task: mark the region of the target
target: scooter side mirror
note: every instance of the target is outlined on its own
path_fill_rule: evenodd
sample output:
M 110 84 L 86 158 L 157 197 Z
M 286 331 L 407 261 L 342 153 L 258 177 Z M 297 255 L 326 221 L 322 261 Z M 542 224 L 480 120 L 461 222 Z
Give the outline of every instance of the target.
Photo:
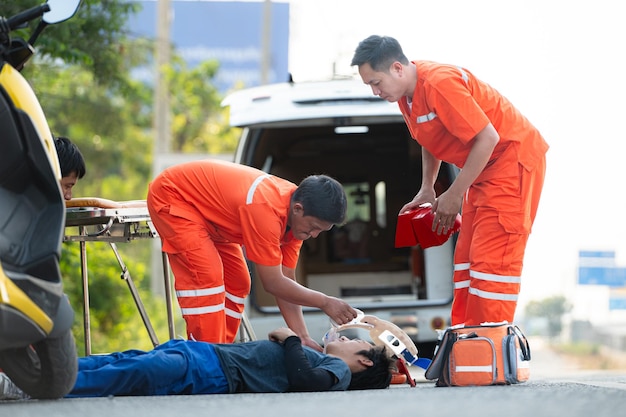
M 47 3 L 51 9 L 43 15 L 43 21 L 49 24 L 53 24 L 61 22 L 66 20 L 73 16 L 78 8 L 80 4 L 80 0 L 48 0 Z

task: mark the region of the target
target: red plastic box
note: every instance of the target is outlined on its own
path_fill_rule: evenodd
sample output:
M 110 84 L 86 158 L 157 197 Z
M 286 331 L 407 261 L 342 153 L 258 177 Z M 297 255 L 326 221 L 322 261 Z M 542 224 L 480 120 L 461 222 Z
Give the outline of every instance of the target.
M 461 225 L 461 217 L 458 213 L 453 227 L 445 233 L 439 234 L 432 231 L 432 227 L 434 219 L 434 215 L 431 211 L 431 206 L 422 206 L 417 209 L 400 214 L 398 217 L 395 240 L 395 248 L 419 245 L 423 249 L 441 245 L 447 241 L 451 235 L 459 230 Z

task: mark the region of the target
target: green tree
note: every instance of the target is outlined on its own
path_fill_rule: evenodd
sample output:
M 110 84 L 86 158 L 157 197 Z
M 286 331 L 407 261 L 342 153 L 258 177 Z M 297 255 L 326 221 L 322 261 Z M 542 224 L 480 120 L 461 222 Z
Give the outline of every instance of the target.
M 172 114 L 172 148 L 173 152 L 195 151 L 202 127 L 207 119 L 207 115 L 219 109 L 219 96 L 217 90 L 210 84 L 218 69 L 218 63 L 214 61 L 207 61 L 190 70 L 182 59 L 178 57 L 165 69 L 165 75 L 170 91 L 170 103 Z
M 227 110 L 221 108 L 222 96 L 213 85 L 213 79 L 217 72 L 219 65 L 217 61 L 206 61 L 190 69 L 180 57 L 176 57 L 166 69 L 165 73 L 170 92 L 172 117 L 172 151 L 183 153 L 225 153 L 234 151 L 237 139 L 236 132 L 228 126 L 226 115 Z
M 118 0 L 83 0 L 77 15 L 65 22 L 51 26 L 44 31 L 36 44 L 37 54 L 26 66 L 23 73 L 36 91 L 54 135 L 70 137 L 79 147 L 87 162 L 87 176 L 79 182 L 74 191 L 76 197 L 99 197 L 117 200 L 145 199 L 151 177 L 153 138 L 152 126 L 153 110 L 153 89 L 151 85 L 133 79 L 130 74 L 134 68 L 152 63 L 153 40 L 132 38 L 124 29 L 128 15 L 138 8 L 135 3 Z M 234 151 L 239 130 L 228 127 L 225 109 L 220 108 L 222 97 L 213 86 L 213 78 L 218 67 L 217 62 L 206 62 L 195 68 L 187 68 L 180 59 L 174 59 L 168 70 L 173 117 L 172 132 L 178 152 L 224 153 Z M 133 348 L 149 349 L 151 343 L 126 284 L 120 277 L 120 268 L 109 246 L 104 243 L 87 242 L 90 291 L 92 344 L 93 352 L 102 352 Z M 150 278 L 151 240 L 117 245 L 145 304 L 160 341 L 168 338 L 164 300 L 150 294 Z M 76 313 L 75 333 L 79 352 L 83 351 L 83 299 L 78 242 L 65 242 L 63 246 L 61 265 L 65 287 Z M 0 1 L 0 14 L 9 16 L 41 2 L 36 0 Z M 183 329 L 182 320 L 178 315 L 176 329 Z M 30 30 L 26 29 L 23 36 L 28 38 Z
M 63 23 L 49 26 L 36 42 L 38 56 L 54 59 L 59 59 L 68 64 L 79 64 L 93 74 L 94 78 L 98 83 L 109 84 L 124 82 L 126 73 L 122 70 L 126 56 L 124 49 L 128 35 L 125 26 L 129 15 L 140 10 L 140 3 L 122 0 L 82 0 L 76 15 Z M 0 14 L 9 17 L 34 6 L 44 3 L 44 0 L 0 0 Z M 22 35 L 28 39 L 37 22 L 31 22 L 29 27 L 21 31 Z
M 572 310 L 572 306 L 565 297 L 560 295 L 546 298 L 542 300 L 536 300 L 529 302 L 526 306 L 525 311 L 526 317 L 546 318 L 548 325 L 548 335 L 551 339 L 557 337 L 562 331 L 562 316 Z
M 112 89 L 97 83 L 91 74 L 79 66 L 60 66 L 47 63 L 39 63 L 30 80 L 35 87 L 46 114 L 53 133 L 58 136 L 67 136 L 75 142 L 83 154 L 87 163 L 87 175 L 83 181 L 79 181 L 74 193 L 77 196 L 95 196 L 116 200 L 132 200 L 145 198 L 151 173 L 153 139 L 151 133 L 151 102 L 152 92 L 150 88 L 130 79 L 123 90 L 118 88 Z

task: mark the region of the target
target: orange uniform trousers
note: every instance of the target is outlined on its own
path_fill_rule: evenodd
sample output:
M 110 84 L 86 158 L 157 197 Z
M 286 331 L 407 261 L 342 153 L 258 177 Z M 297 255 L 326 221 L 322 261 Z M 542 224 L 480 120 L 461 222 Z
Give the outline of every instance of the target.
M 456 246 L 454 260 L 454 296 L 451 315 L 452 324 L 477 325 L 484 322 L 513 322 L 521 285 L 521 276 L 525 250 L 531 227 L 536 215 L 544 180 L 546 166 L 544 157 L 537 164 L 533 170 L 529 171 L 519 165 L 519 177 L 494 178 L 472 185 L 468 191 L 462 207 L 462 224 Z M 519 208 L 511 211 L 512 206 Z
M 182 315 L 186 323 L 188 339 L 216 343 L 233 343 L 236 337 L 244 310 L 245 299 L 250 291 L 250 277 L 248 267 L 240 244 L 229 242 L 211 234 L 212 224 L 170 215 L 168 206 L 156 212 L 150 211 L 152 221 L 163 240 L 167 240 L 168 236 L 183 235 L 186 241 L 185 248 L 175 251 L 168 251 L 167 255 L 175 280 L 175 291 Z

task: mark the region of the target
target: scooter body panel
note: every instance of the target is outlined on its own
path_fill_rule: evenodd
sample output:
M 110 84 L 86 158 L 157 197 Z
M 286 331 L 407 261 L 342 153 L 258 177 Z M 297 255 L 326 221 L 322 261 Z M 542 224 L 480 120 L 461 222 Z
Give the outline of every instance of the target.
M 13 383 L 32 398 L 39 399 L 61 398 L 71 390 L 76 380 L 78 363 L 75 343 L 72 331 L 74 312 L 64 291 L 59 262 L 65 223 L 65 202 L 60 188 L 61 171 L 52 134 L 43 111 L 34 91 L 19 71 L 34 52 L 33 44 L 41 32 L 47 25 L 61 22 L 71 17 L 79 7 L 80 0 L 48 0 L 43 3 L 6 18 L 0 15 L 0 349 L 0 368 Z M 38 24 L 27 41 L 19 37 L 11 38 L 12 31 L 38 20 Z
M 33 90 L 21 73 L 8 64 L 4 64 L 0 73 L 0 83 L 6 91 L 16 108 L 24 111 L 31 119 L 36 128 L 43 143 L 50 163 L 57 177 L 57 181 L 61 179 L 61 172 L 52 134 L 48 125 L 45 115 Z
M 65 206 L 59 184 L 60 170 L 53 139 L 44 114 L 33 90 L 21 74 L 6 63 L 0 71 L 0 126 L 3 133 L 0 161 L 0 349 L 25 346 L 70 328 L 73 320 L 73 313 L 64 296 L 60 270 L 58 264 L 65 220 Z

